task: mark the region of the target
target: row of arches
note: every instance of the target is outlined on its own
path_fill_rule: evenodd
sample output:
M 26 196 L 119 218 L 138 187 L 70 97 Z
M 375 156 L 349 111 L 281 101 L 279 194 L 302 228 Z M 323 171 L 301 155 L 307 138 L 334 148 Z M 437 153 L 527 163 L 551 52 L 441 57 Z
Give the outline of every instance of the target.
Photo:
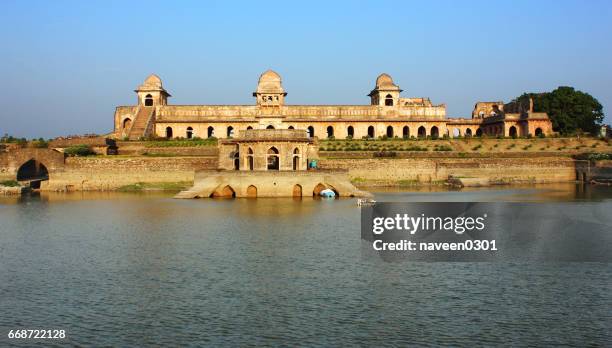
M 499 125 L 486 128 L 485 132 L 479 127 L 474 131 L 470 128 L 466 128 L 463 135 L 459 128 L 454 128 L 451 135 L 454 137 L 463 136 L 481 136 L 485 133 L 491 135 L 503 135 L 503 126 Z M 432 126 L 429 130 L 429 135 L 424 125 L 417 128 L 415 137 L 424 138 L 428 135 L 434 138 L 440 137 L 440 129 L 436 126 Z M 385 130 L 384 136 L 391 138 L 400 135 L 395 133 L 395 128 L 392 126 L 387 126 Z M 337 130 L 331 125 L 326 127 L 325 138 L 334 138 Z M 410 138 L 412 134 L 409 126 L 404 126 L 401 128 L 401 138 Z M 230 138 L 234 137 L 235 133 L 235 129 L 232 125 L 225 128 L 225 137 Z M 375 127 L 371 124 L 367 129 L 367 138 L 376 138 Z M 196 136 L 193 127 L 186 127 L 185 138 L 190 139 Z M 349 125 L 346 129 L 347 137 L 355 138 L 355 128 Z M 518 129 L 514 126 L 510 126 L 508 136 L 514 137 L 519 136 Z M 207 128 L 206 138 L 215 137 L 215 129 L 212 125 Z M 165 136 L 170 139 L 174 137 L 174 132 L 172 127 L 168 126 L 165 130 Z M 309 138 L 316 135 L 314 126 L 308 126 L 306 131 Z M 123 128 L 128 130 L 131 125 L 131 119 L 126 118 L 123 123 Z M 535 128 L 535 136 L 540 136 L 544 133 L 541 128 Z M 265 129 L 276 129 L 271 124 Z M 247 130 L 253 129 L 253 126 L 247 126 Z M 288 127 L 288 129 L 294 129 L 293 125 Z
M 277 147 L 273 146 L 268 148 L 266 152 L 266 170 L 280 170 L 281 164 L 280 153 Z M 246 169 L 252 172 L 255 168 L 255 161 L 254 157 L 255 155 L 253 150 L 250 146 L 247 150 L 246 159 L 247 162 Z M 292 162 L 292 170 L 300 170 L 300 150 L 296 147 L 292 152 L 291 156 Z M 240 170 L 240 153 L 236 151 L 233 155 L 234 163 L 234 170 Z
M 226 185 L 221 188 L 219 188 L 213 192 L 210 196 L 212 198 L 236 198 L 236 191 L 230 185 Z M 339 193 L 333 187 L 329 187 L 319 182 L 314 188 L 312 192 L 312 196 L 315 197 L 319 196 L 320 192 L 328 188 L 332 189 L 336 193 L 336 197 L 339 197 Z M 246 198 L 258 198 L 258 188 L 254 185 L 249 185 L 246 190 Z M 295 184 L 292 188 L 292 197 L 302 197 L 304 192 L 303 191 L 303 187 L 299 184 Z
M 392 138 L 396 136 L 393 126 L 387 126 L 384 135 L 389 138 Z M 424 126 L 420 126 L 417 130 L 417 137 L 422 138 L 427 137 L 427 130 Z M 376 134 L 375 131 L 375 127 L 372 125 L 367 127 L 367 138 L 375 138 Z M 335 136 L 335 130 L 333 126 L 328 126 L 326 129 L 326 137 L 331 138 Z M 429 134 L 432 137 L 439 137 L 439 128 L 436 126 L 431 126 Z M 411 134 L 410 133 L 410 127 L 404 126 L 402 128 L 402 132 L 401 136 L 404 138 L 409 138 Z M 355 137 L 355 130 L 353 126 L 347 126 L 347 136 L 352 138 Z M 307 133 L 309 137 L 315 137 L 315 131 L 313 126 L 309 126 L 307 129 Z

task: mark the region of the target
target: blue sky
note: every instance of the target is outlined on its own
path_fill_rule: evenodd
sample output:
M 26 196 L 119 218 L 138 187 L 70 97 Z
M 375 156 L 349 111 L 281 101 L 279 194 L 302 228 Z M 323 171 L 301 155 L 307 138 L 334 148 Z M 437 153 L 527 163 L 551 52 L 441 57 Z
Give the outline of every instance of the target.
M 133 89 L 151 72 L 158 74 L 171 94 L 171 104 L 254 104 L 252 94 L 260 73 L 270 68 L 280 73 L 288 93 L 287 104 L 364 104 L 378 74 L 388 72 L 403 90 L 406 97 L 430 97 L 434 103 L 446 103 L 448 117 L 468 117 L 476 101 L 499 100 L 507 101 L 525 92 L 549 91 L 560 85 L 573 86 L 598 98 L 607 114 L 612 104 L 612 1 L 294 1 L 243 2 L 239 1 L 4 1 L 0 15 L 0 77 L 0 134 L 8 133 L 16 136 L 43 137 L 94 132 L 101 134 L 112 131 L 114 106 L 135 104 Z

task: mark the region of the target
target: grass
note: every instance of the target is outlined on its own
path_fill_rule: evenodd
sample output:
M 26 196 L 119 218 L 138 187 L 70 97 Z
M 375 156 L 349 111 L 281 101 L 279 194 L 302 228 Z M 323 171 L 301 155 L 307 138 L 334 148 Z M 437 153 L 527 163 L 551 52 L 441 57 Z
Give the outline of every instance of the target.
M 117 190 L 122 192 L 141 191 L 149 190 L 170 191 L 179 191 L 188 188 L 193 184 L 190 182 L 179 181 L 181 182 L 162 182 L 148 183 L 140 182 L 132 184 L 122 186 Z
M 0 181 L 0 186 L 13 187 L 17 187 L 21 185 L 16 181 L 14 180 L 3 180 L 5 181 Z

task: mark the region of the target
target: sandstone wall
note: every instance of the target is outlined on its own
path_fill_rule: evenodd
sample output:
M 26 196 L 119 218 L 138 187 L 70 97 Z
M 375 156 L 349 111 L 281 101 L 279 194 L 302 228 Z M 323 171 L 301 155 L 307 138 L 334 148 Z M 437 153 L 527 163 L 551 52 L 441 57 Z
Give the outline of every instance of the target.
M 545 183 L 574 181 L 577 175 L 573 159 L 561 157 L 540 157 L 524 158 L 418 158 L 376 159 L 372 158 L 360 159 L 320 159 L 319 166 L 323 169 L 343 169 L 348 171 L 349 178 L 358 182 L 380 184 L 394 184 L 401 182 L 429 183 L 443 181 L 450 175 L 458 177 L 484 178 L 493 183 Z M 217 157 L 191 157 L 136 157 L 132 158 L 112 157 L 66 158 L 63 170 L 50 173 L 50 180 L 43 183 L 42 189 L 51 190 L 112 190 L 124 186 L 140 182 L 149 183 L 194 181 L 194 170 L 211 170 L 217 167 Z
M 541 157 L 543 158 L 469 158 L 465 159 L 453 158 L 444 158 L 382 159 L 327 159 L 319 161 L 319 166 L 324 169 L 335 168 L 348 169 L 350 178 L 357 181 L 376 182 L 383 183 L 387 182 L 412 181 L 423 183 L 443 181 L 450 175 L 458 177 L 480 178 L 487 179 L 493 183 L 519 183 L 523 182 L 540 183 L 563 182 L 575 180 L 575 173 L 574 160 L 566 158 Z
M 213 157 L 147 157 L 129 158 L 71 157 L 66 159 L 64 170 L 60 172 L 51 173 L 49 181 L 43 182 L 42 190 L 112 190 L 123 186 L 141 182 L 146 183 L 176 182 L 187 181 L 192 182 L 194 178 L 194 171 L 202 169 L 212 169 L 216 167 L 218 161 Z

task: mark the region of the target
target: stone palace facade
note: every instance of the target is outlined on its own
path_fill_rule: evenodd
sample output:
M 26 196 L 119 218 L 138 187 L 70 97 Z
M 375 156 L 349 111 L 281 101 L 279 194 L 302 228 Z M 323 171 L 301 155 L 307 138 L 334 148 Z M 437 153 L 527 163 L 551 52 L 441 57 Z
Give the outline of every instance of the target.
M 233 138 L 238 132 L 253 129 L 287 129 L 304 130 L 308 137 L 329 138 L 375 138 L 383 136 L 405 138 L 413 137 L 472 136 L 490 135 L 497 136 L 552 135 L 552 126 L 547 114 L 534 112 L 532 102 L 527 105 L 498 102 L 477 102 L 471 118 L 446 118 L 446 104 L 435 105 L 427 98 L 405 98 L 400 96 L 401 90 L 388 74 L 381 74 L 376 80 L 375 88 L 369 93 L 370 105 L 285 105 L 287 93 L 283 88 L 280 75 L 269 69 L 260 76 L 254 95 L 256 101 L 255 105 L 168 105 L 169 93 L 163 88 L 161 78 L 152 74 L 135 91 L 139 99 L 136 106 L 120 106 L 115 109 L 114 136 L 120 139 L 136 140 L 149 137 L 182 138 L 200 137 Z

